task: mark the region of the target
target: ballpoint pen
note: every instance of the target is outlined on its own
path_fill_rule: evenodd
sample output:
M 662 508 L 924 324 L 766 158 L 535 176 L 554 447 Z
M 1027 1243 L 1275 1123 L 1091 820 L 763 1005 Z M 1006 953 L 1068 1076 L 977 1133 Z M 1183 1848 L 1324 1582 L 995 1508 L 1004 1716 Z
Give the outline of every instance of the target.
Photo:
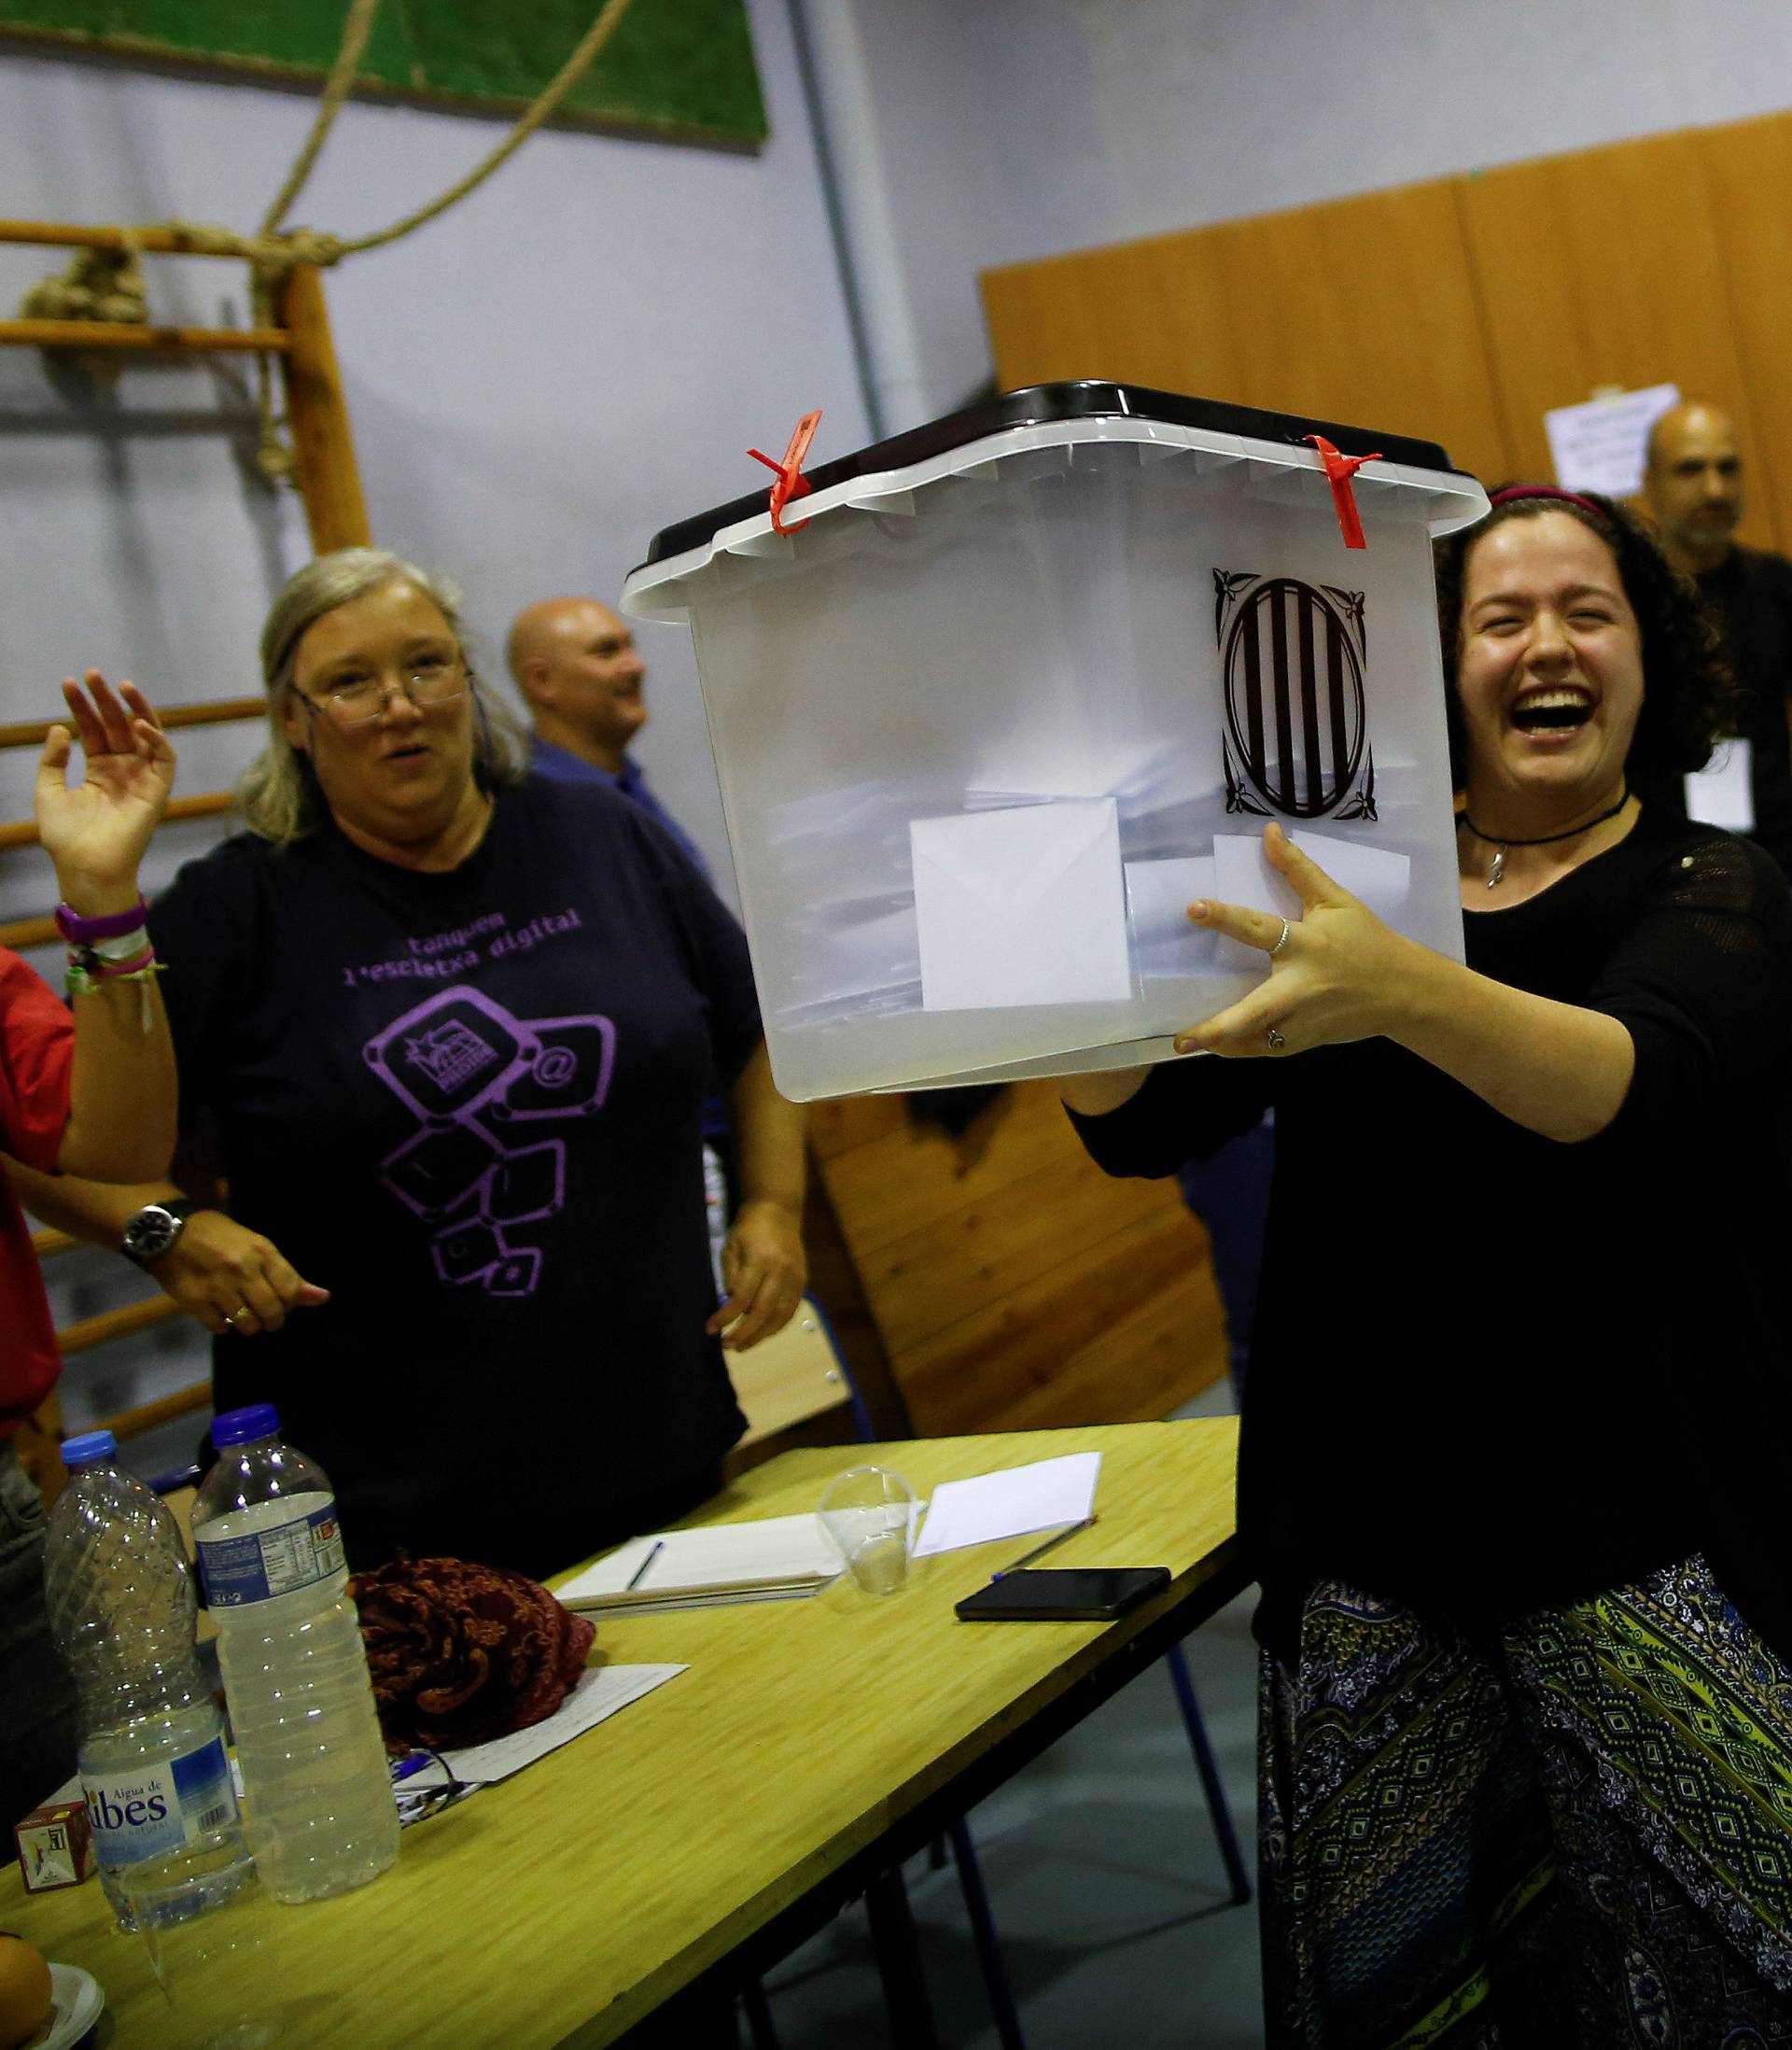
M 665 1548 L 665 1539 L 657 1539 L 652 1545 L 626 1584 L 625 1592 L 632 1592 L 639 1586 L 651 1566 Z
M 994 1572 L 991 1577 L 992 1580 L 998 1580 L 1023 1569 L 1053 1549 L 1079 1532 L 1091 1526 L 1097 1520 L 1096 1514 L 1092 1513 L 1087 1517 L 1066 1527 L 1010 1565 Z

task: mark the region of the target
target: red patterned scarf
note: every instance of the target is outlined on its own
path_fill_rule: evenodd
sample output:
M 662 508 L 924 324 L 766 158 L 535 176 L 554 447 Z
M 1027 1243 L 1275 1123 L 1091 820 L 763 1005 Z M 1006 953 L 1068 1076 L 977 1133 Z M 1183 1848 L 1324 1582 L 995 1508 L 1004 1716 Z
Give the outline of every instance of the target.
M 477 1744 L 539 1722 L 558 1708 L 580 1677 L 595 1633 L 593 1622 L 564 1608 L 545 1588 L 519 1574 L 451 1557 L 386 1564 L 352 1579 L 348 1591 L 357 1602 L 382 1727 L 389 1746 L 399 1750 L 417 1745 L 442 1750 Z

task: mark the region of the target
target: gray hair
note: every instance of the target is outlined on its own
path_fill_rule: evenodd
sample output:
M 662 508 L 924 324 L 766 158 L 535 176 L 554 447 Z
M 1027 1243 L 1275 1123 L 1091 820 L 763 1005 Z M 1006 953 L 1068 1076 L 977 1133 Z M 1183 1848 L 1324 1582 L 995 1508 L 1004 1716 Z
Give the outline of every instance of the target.
M 238 811 L 252 832 L 278 846 L 287 845 L 318 830 L 328 820 L 328 807 L 309 759 L 287 739 L 282 717 L 283 698 L 293 689 L 297 650 L 307 629 L 325 615 L 387 584 L 399 581 L 415 588 L 442 612 L 466 660 L 468 655 L 459 589 L 388 551 L 358 546 L 324 554 L 297 572 L 275 597 L 261 632 L 260 652 L 263 678 L 269 695 L 269 733 L 266 745 L 240 778 L 236 793 Z M 508 708 L 476 693 L 474 777 L 486 792 L 520 780 L 527 768 L 527 740 Z

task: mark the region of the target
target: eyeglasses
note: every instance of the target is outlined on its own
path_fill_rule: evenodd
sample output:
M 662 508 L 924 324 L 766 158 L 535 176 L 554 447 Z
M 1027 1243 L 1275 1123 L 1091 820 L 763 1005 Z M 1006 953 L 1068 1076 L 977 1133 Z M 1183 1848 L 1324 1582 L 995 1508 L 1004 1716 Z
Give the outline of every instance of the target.
M 472 675 L 461 659 L 427 655 L 413 662 L 398 683 L 370 677 L 347 677 L 328 686 L 317 698 L 292 688 L 312 713 L 322 709 L 335 725 L 347 730 L 373 724 L 385 716 L 393 695 L 401 692 L 418 710 L 429 710 L 454 704 L 469 694 Z
M 418 1747 L 403 1757 L 389 1762 L 401 1829 L 438 1813 L 477 1790 L 476 1785 L 460 1781 L 443 1755 L 432 1747 Z M 413 1776 L 427 1770 L 432 1764 L 441 1775 L 421 1782 Z

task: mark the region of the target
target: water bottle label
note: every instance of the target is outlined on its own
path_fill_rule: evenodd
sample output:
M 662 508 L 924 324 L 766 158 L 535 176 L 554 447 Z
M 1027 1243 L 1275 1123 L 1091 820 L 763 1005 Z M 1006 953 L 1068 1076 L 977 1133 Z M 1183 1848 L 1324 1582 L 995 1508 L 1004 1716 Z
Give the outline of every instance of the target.
M 342 1572 L 346 1562 L 333 1499 L 307 1515 L 270 1528 L 224 1538 L 198 1535 L 197 1552 L 208 1606 L 215 1609 L 236 1607 L 287 1594 Z
M 175 1855 L 234 1823 L 238 1810 L 221 1735 L 194 1751 L 127 1772 L 83 1775 L 83 1785 L 98 1857 L 106 1868 L 116 1870 L 149 1860 Z

